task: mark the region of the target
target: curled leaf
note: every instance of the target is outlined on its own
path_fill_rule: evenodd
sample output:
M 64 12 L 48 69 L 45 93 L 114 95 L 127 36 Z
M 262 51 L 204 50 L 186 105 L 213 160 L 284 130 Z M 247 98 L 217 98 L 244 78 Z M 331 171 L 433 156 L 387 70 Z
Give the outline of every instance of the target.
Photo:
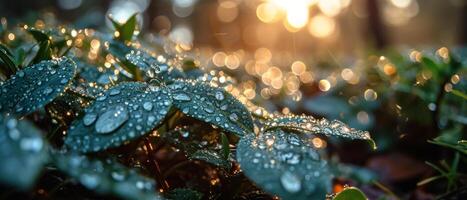
M 257 135 L 251 134 L 245 136 L 241 138 L 237 148 L 237 159 L 245 175 L 251 180 L 266 191 L 272 194 L 277 195 L 283 199 L 291 199 L 295 200 L 302 199 L 324 199 L 331 187 L 331 176 L 328 170 L 327 162 L 320 159 L 320 156 L 316 149 L 305 139 L 294 133 L 289 133 L 279 129 L 275 129 Z
M 182 80 L 176 80 L 168 87 L 172 90 L 173 94 L 174 105 L 184 113 L 189 116 L 208 123 L 215 125 L 224 129 L 225 130 L 238 135 L 245 135 L 253 132 L 254 125 L 250 114 L 243 104 L 230 94 L 223 89 L 208 84 L 200 81 Z
M 75 150 L 83 152 L 95 152 L 113 147 L 117 147 L 125 143 L 140 137 L 148 133 L 153 129 L 160 125 L 171 107 L 172 101 L 167 89 L 137 82 L 125 82 L 111 88 L 101 95 L 97 97 L 95 102 L 85 109 L 84 116 L 80 119 L 74 121 L 70 127 L 65 143 L 70 147 Z
M 266 123 L 263 130 L 268 130 L 278 128 L 300 132 L 308 134 L 323 134 L 327 136 L 336 136 L 351 139 L 367 140 L 372 146 L 376 150 L 376 144 L 372 139 L 368 131 L 363 131 L 354 129 L 349 127 L 344 123 L 340 121 L 336 120 L 329 121 L 324 118 L 320 119 L 316 119 L 310 116 L 298 115 L 288 115 L 274 118 Z
M 8 112 L 23 116 L 32 112 L 46 105 L 63 92 L 68 86 L 75 74 L 76 67 L 74 62 L 66 57 L 63 57 L 58 59 L 43 61 L 19 71 L 2 85 L 0 85 L 0 111 Z

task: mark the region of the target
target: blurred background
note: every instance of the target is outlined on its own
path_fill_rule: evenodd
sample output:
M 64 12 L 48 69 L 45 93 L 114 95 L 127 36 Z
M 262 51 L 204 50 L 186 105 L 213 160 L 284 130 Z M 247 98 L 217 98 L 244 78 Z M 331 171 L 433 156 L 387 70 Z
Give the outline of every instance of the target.
M 145 0 L 46 0 L 40 1 L 20 0 L 12 1 L 2 0 L 0 11 L 4 17 L 15 18 L 38 14 L 37 11 L 47 11 L 57 16 L 62 22 L 76 24 L 77 28 L 86 27 L 102 28 L 104 24 L 110 29 L 112 24 L 104 17 L 110 14 L 120 21 L 124 21 L 135 12 L 141 13 L 139 20 L 142 31 L 158 33 L 169 36 L 179 42 L 199 48 L 210 47 L 228 52 L 242 50 L 253 52 L 260 48 L 265 48 L 272 52 L 278 52 L 273 58 L 286 62 L 296 58 L 324 55 L 331 53 L 341 53 L 354 54 L 371 48 L 398 47 L 402 45 L 417 47 L 428 45 L 443 46 L 451 46 L 465 43 L 467 35 L 466 28 L 467 3 L 463 0 L 422 0 L 315 0 L 161 0 L 157 1 Z

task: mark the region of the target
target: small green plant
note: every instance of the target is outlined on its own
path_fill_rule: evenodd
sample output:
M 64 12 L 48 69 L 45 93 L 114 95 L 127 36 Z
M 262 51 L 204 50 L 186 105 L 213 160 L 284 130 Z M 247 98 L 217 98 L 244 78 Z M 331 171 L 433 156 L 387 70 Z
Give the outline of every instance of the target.
M 264 109 L 249 102 L 245 105 L 226 89 L 236 86 L 231 82 L 219 81 L 219 77 L 205 73 L 183 55 L 162 51 L 152 52 L 142 48 L 142 41 L 132 41 L 136 27 L 136 14 L 125 23 L 121 24 L 111 19 L 116 31 L 113 38 L 106 34 L 91 34 L 89 30 L 49 29 L 24 28 L 36 41 L 31 45 L 39 47 L 29 54 L 13 55 L 10 49 L 23 49 L 20 45 L 10 47 L 2 44 L 0 69 L 5 80 L 0 85 L 0 143 L 2 147 L 0 171 L 2 183 L 25 190 L 33 187 L 41 171 L 50 174 L 57 170 L 68 176 L 56 187 L 64 187 L 70 180 L 102 195 L 112 195 L 127 199 L 152 199 L 171 198 L 200 199 L 204 195 L 212 195 L 207 198 L 221 198 L 226 196 L 242 198 L 276 195 L 284 199 L 324 199 L 331 191 L 331 181 L 333 176 L 324 152 L 316 148 L 310 141 L 323 136 L 332 136 L 370 141 L 372 148 L 377 147 L 368 132 L 356 130 L 337 120 L 316 119 L 309 116 L 269 114 Z M 192 166 L 200 171 L 188 175 L 183 173 L 184 166 Z M 171 156 L 182 150 L 184 156 Z M 184 177 L 186 184 L 181 181 L 171 181 Z M 57 189 L 49 191 L 52 198 Z M 15 178 L 21 172 L 21 179 Z

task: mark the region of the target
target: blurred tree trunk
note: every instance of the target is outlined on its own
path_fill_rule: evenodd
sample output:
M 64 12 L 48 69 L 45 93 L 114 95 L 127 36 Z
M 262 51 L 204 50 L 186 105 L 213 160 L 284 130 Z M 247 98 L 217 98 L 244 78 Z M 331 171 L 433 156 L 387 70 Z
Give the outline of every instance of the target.
M 380 49 L 382 49 L 387 46 L 388 42 L 387 40 L 385 28 L 382 22 L 379 1 L 377 0 L 366 0 L 366 7 L 368 15 L 368 32 L 373 39 L 374 44 L 375 48 Z

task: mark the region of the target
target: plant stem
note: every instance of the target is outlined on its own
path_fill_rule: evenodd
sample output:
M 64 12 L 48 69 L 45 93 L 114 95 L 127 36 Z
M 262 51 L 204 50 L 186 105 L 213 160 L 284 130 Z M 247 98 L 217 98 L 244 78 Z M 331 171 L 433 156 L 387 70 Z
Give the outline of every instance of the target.
M 440 129 L 438 123 L 439 113 L 442 99 L 443 99 L 445 93 L 444 91 L 444 87 L 449 81 L 449 76 L 443 80 L 442 83 L 439 88 L 437 96 L 435 102 L 436 107 L 433 113 L 432 118 L 432 122 L 434 126 L 435 130 L 437 130 L 439 133 Z
M 152 144 L 147 137 L 145 138 L 144 139 L 144 143 L 146 148 L 147 160 L 147 161 L 152 168 L 155 174 L 155 178 L 160 185 L 161 187 L 164 191 L 168 191 L 169 186 L 167 182 L 165 180 L 161 173 L 159 165 L 153 154 L 155 153 L 154 149 L 152 145 Z

